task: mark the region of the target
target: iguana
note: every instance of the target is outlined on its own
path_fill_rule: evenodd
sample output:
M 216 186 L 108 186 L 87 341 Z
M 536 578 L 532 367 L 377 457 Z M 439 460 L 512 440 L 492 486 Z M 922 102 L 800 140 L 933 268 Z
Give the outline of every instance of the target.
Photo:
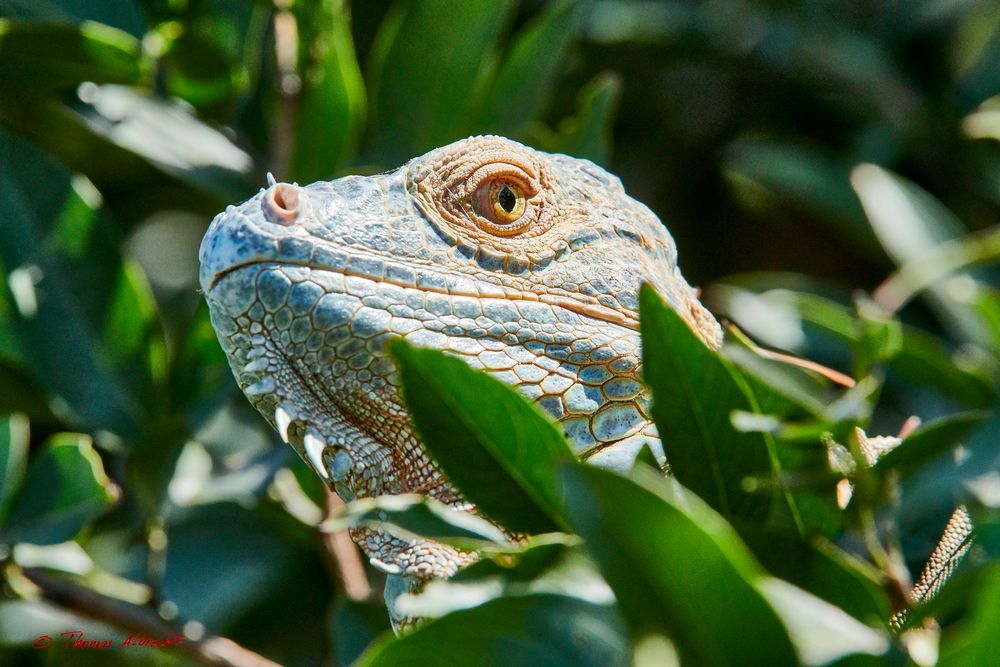
M 200 279 L 218 337 L 243 392 L 280 434 L 344 500 L 388 494 L 421 493 L 463 512 L 475 510 L 439 473 L 414 434 L 399 394 L 399 376 L 385 346 L 394 337 L 446 351 L 512 385 L 559 422 L 579 457 L 597 465 L 625 471 L 643 445 L 664 456 L 649 410 L 649 394 L 642 384 L 637 291 L 648 282 L 711 348 L 721 345 L 721 328 L 680 273 L 674 240 L 650 209 L 627 195 L 619 179 L 590 161 L 537 151 L 502 137 L 482 136 L 462 140 L 416 158 L 394 171 L 372 176 L 351 176 L 304 186 L 274 182 L 240 206 L 231 206 L 215 218 L 202 241 Z M 396 623 L 405 621 L 394 610 L 394 596 L 428 578 L 452 575 L 474 556 L 436 542 L 406 541 L 369 528 L 351 533 L 374 565 L 389 574 L 385 597 Z

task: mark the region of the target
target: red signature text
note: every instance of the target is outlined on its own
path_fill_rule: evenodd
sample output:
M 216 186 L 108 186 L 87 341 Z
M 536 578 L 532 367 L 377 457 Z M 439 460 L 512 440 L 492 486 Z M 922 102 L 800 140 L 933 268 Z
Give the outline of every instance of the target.
M 113 639 L 94 639 L 86 635 L 82 629 L 78 629 L 60 633 L 58 637 L 63 638 L 60 642 L 67 650 L 99 650 L 119 647 L 132 648 L 172 648 L 183 644 L 188 640 L 183 636 L 152 637 L 139 633 L 133 633 L 121 640 Z M 32 647 L 38 649 L 48 648 L 54 644 L 58 645 L 51 635 L 41 635 L 32 640 Z

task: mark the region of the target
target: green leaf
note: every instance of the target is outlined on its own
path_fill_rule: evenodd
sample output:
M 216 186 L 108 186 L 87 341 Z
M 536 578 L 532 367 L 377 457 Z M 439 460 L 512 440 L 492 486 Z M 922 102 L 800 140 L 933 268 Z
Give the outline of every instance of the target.
M 252 166 L 251 157 L 220 132 L 196 119 L 186 107 L 130 88 L 114 85 L 92 86 L 82 86 L 69 104 L 55 99 L 5 101 L 11 98 L 0 97 L 0 118 L 7 127 L 59 159 L 67 166 L 86 175 L 97 187 L 123 221 L 140 219 L 156 209 L 183 210 L 211 216 L 226 203 L 246 199 L 255 189 L 246 176 Z
M 471 368 L 463 362 L 435 350 L 413 348 L 401 340 L 392 344 L 392 353 L 400 368 L 404 396 L 413 422 L 425 447 L 451 481 L 483 512 L 514 532 L 535 533 L 552 532 L 560 529 L 561 503 L 556 486 L 554 469 L 558 462 L 576 459 L 561 433 L 536 407 L 503 383 Z
M 82 424 L 89 430 L 105 430 L 126 435 L 135 435 L 142 410 L 136 396 L 151 396 L 147 373 L 135 374 L 135 365 L 121 363 L 146 353 L 139 347 L 124 346 L 115 360 L 105 350 L 106 334 L 116 335 L 115 293 L 136 285 L 124 280 L 122 260 L 113 235 L 101 213 L 92 207 L 93 185 L 74 177 L 23 142 L 0 132 L 0 198 L 7 203 L 4 224 L 0 226 L 0 259 L 9 272 L 7 283 L 18 308 L 14 323 L 35 377 L 53 401 L 53 407 L 64 419 Z M 156 313 L 128 310 L 127 316 L 151 325 L 147 317 Z M 135 303 L 140 297 L 134 294 L 127 298 Z
M 327 629 L 336 659 L 336 665 L 355 665 L 362 654 L 378 636 L 391 632 L 388 616 L 384 604 L 351 600 L 346 596 L 341 595 L 337 597 L 327 623 Z
M 104 471 L 101 459 L 94 449 L 90 438 L 84 434 L 64 433 L 51 437 L 40 452 L 31 459 L 23 485 L 11 504 L 6 522 L 0 535 L 0 541 L 8 544 L 22 542 L 44 545 L 56 544 L 72 539 L 90 522 L 98 517 L 115 499 L 117 495 Z
M 98 83 L 113 83 L 137 85 L 143 82 L 152 68 L 151 60 L 144 56 L 139 40 L 124 32 L 99 23 L 87 22 L 75 25 L 63 23 L 16 23 L 0 18 L 0 96 L 13 102 L 12 95 L 22 99 L 25 94 L 49 93 L 87 81 Z
M 328 601 L 333 597 L 330 581 L 322 575 L 314 530 L 292 520 L 282 511 L 263 503 L 251 509 L 228 501 L 197 506 L 188 512 L 175 514 L 167 529 L 166 566 L 163 575 L 163 597 L 177 603 L 180 615 L 198 619 L 210 627 L 228 627 L 257 606 L 293 582 L 300 587 L 293 599 L 299 604 L 310 605 L 314 595 Z M 312 570 L 316 572 L 314 581 L 298 583 L 303 573 Z
M 851 176 L 851 183 L 860 199 L 871 225 L 883 247 L 896 263 L 920 271 L 936 271 L 940 261 L 925 261 L 940 245 L 962 236 L 966 230 L 955 216 L 930 194 L 915 184 L 872 164 L 863 164 L 855 168 Z M 955 298 L 942 281 L 936 281 L 929 285 L 926 293 L 931 306 L 939 313 L 945 326 L 957 331 L 964 337 L 979 342 L 986 342 L 988 337 L 975 309 Z M 898 308 L 903 304 L 893 303 L 892 308 Z M 920 284 L 921 280 L 915 276 L 913 282 Z
M 447 581 L 465 584 L 500 578 L 508 585 L 515 584 L 527 584 L 537 580 L 567 557 L 573 547 L 581 543 L 578 537 L 560 534 L 551 534 L 528 539 L 523 543 L 515 545 L 510 542 L 508 551 L 491 554 L 484 554 L 482 558 L 462 569 Z
M 952 350 L 939 338 L 913 327 L 903 325 L 901 346 L 888 363 L 889 368 L 915 381 L 935 387 L 971 407 L 990 407 L 996 398 L 996 390 L 978 369 L 968 369 L 958 362 L 956 351 Z M 861 330 L 847 307 L 832 300 L 812 294 L 795 293 L 795 301 L 803 321 L 812 323 L 841 340 L 858 345 L 862 340 Z
M 771 530 L 745 528 L 739 533 L 768 572 L 818 596 L 860 620 L 879 624 L 891 615 L 890 605 L 880 586 L 880 575 L 874 567 L 848 554 L 832 543 L 822 538 L 815 538 L 808 543 L 803 541 L 796 535 L 784 535 Z
M 941 454 L 959 445 L 961 440 L 989 418 L 992 413 L 983 411 L 960 413 L 937 419 L 922 425 L 903 440 L 902 444 L 881 457 L 873 468 L 873 472 L 878 475 L 884 475 L 893 470 L 905 475 L 913 472 L 922 466 L 931 462 Z
M 146 43 L 155 45 L 162 50 L 157 63 L 158 84 L 167 96 L 180 98 L 196 108 L 200 116 L 222 123 L 233 122 L 233 111 L 246 109 L 257 87 L 262 85 L 260 78 L 261 67 L 267 60 L 267 50 L 275 47 L 270 35 L 274 19 L 274 8 L 263 3 L 228 0 L 209 0 L 188 5 L 178 19 L 159 23 L 148 35 Z
M 1000 566 L 994 565 L 978 575 L 979 585 L 972 593 L 974 597 L 971 611 L 960 627 L 954 629 L 943 638 L 940 649 L 940 660 L 937 664 L 943 667 L 957 667 L 967 665 L 983 665 L 992 664 L 1000 651 L 1000 636 L 996 631 L 1000 624 Z
M 830 227 L 853 241 L 852 248 L 870 258 L 877 258 L 876 245 L 865 220 L 864 213 L 852 191 L 848 179 L 850 165 L 839 163 L 835 158 L 810 148 L 776 140 L 743 138 L 735 141 L 727 147 L 724 162 L 725 173 L 738 197 L 750 206 L 767 209 L 773 206 L 773 200 L 791 205 Z
M 977 283 L 973 303 L 981 318 L 983 324 L 986 329 L 991 346 L 994 351 L 1000 351 L 1000 292 L 981 283 Z
M 699 499 L 672 482 L 649 475 L 636 475 L 644 484 L 577 463 L 560 466 L 559 478 L 566 492 L 566 516 L 571 527 L 586 540 L 586 545 L 615 594 L 635 640 L 651 632 L 667 636 L 675 643 L 684 665 L 797 664 L 796 654 L 781 621 L 757 587 L 764 574 L 730 526 Z
M 0 360 L 0 414 L 22 413 L 28 417 L 31 421 L 51 424 L 57 421 L 52 413 L 45 393 L 39 385 L 26 365 L 11 363 Z
M 650 287 L 644 285 L 640 297 L 640 320 L 643 343 L 643 373 L 653 395 L 652 414 L 662 439 L 668 463 L 677 480 L 696 493 L 724 516 L 760 519 L 768 514 L 770 499 L 767 495 L 747 493 L 745 485 L 747 478 L 762 478 L 771 472 L 768 447 L 763 433 L 737 431 L 729 416 L 735 411 L 758 413 L 740 380 L 727 361 L 709 349 L 693 332 L 688 324 L 662 301 Z
M 474 514 L 454 510 L 443 504 L 425 496 L 410 494 L 361 499 L 351 502 L 340 512 L 324 523 L 323 529 L 329 533 L 362 525 L 383 530 L 405 539 L 418 539 L 425 538 L 447 543 L 461 548 L 472 549 L 484 546 L 507 545 L 507 540 L 502 531 Z
M 947 396 L 973 408 L 990 408 L 997 399 L 997 389 L 987 378 L 984 368 L 977 366 L 974 359 L 965 359 L 960 356 L 961 350 L 953 350 L 939 338 L 915 328 L 903 326 L 902 350 L 889 362 L 889 369 L 916 381 L 936 388 Z
M 2 526 L 6 510 L 15 492 L 21 485 L 25 472 L 28 455 L 29 435 L 29 421 L 21 415 L 14 414 L 0 417 L 0 526 Z
M 460 665 L 543 665 L 573 667 L 628 665 L 628 643 L 619 619 L 612 607 L 591 604 L 572 597 L 540 594 L 496 599 L 474 608 L 456 612 L 430 622 L 399 638 L 384 637 L 363 655 L 358 664 L 365 667 L 375 667 L 383 665 L 436 666 L 442 663 L 442 652 L 446 650 L 448 663 Z
M 742 375 L 752 387 L 762 413 L 789 417 L 802 414 L 820 416 L 824 408 L 824 399 L 830 399 L 829 384 L 823 381 L 818 374 L 808 372 L 801 368 L 785 362 L 763 356 L 750 348 L 746 340 L 739 336 L 726 336 L 722 350 L 726 358 L 738 367 Z
M 854 376 L 859 378 L 870 375 L 876 367 L 889 361 L 900 353 L 903 346 L 902 327 L 899 321 L 867 299 L 859 298 L 857 304 L 860 339 L 855 348 Z
M 453 578 L 429 581 L 416 593 L 410 593 L 395 599 L 396 609 L 406 617 L 437 618 L 456 611 L 477 606 L 499 597 L 512 597 L 542 593 L 563 595 L 596 604 L 609 605 L 614 604 L 614 595 L 593 564 L 580 547 L 581 541 L 578 537 L 559 534 L 551 534 L 531 539 L 525 544 L 508 546 L 507 551 L 490 554 L 458 572 Z
M 730 283 L 712 290 L 723 311 L 732 313 L 737 322 L 761 341 L 776 347 L 794 350 L 807 358 L 815 358 L 819 352 L 837 352 L 822 344 L 832 342 L 858 345 L 862 338 L 862 331 L 850 308 L 834 299 L 810 291 L 820 290 L 822 286 L 805 280 L 797 274 L 752 274 L 729 279 Z M 996 398 L 996 391 L 991 382 L 987 368 L 974 358 L 958 358 L 958 351 L 952 350 L 939 338 L 915 327 L 903 325 L 901 347 L 888 362 L 889 369 L 919 383 L 934 387 L 969 407 L 984 408 L 991 406 Z
M 505 56 L 494 81 L 490 86 L 477 121 L 473 124 L 472 131 L 505 134 L 515 133 L 525 124 L 536 119 L 552 95 L 556 77 L 565 62 L 564 54 L 576 36 L 585 4 L 580 0 L 559 0 L 537 16 L 514 37 L 513 45 Z
M 597 75 L 582 88 L 577 97 L 575 114 L 560 121 L 556 133 L 541 131 L 535 140 L 539 147 L 547 151 L 563 153 L 605 164 L 610 159 L 612 126 L 616 115 L 623 85 L 621 77 L 615 73 L 605 72 Z
M 366 110 L 366 94 L 351 35 L 349 11 L 344 0 L 323 0 L 319 2 L 297 2 L 293 6 L 299 29 L 299 68 L 303 86 L 299 96 L 291 168 L 291 179 L 306 183 L 330 177 L 358 145 Z
M 368 82 L 372 124 L 369 150 L 372 161 L 385 165 L 396 165 L 413 156 L 461 138 L 471 101 L 471 94 L 481 77 L 490 55 L 507 24 L 513 5 L 511 0 L 406 0 L 393 4 L 392 11 L 380 27 L 371 52 Z
M 18 21 L 34 21 L 63 24 L 72 23 L 98 23 L 122 30 L 137 38 L 141 39 L 148 29 L 142 4 L 134 0 L 4 0 L 0 5 L 6 15 Z

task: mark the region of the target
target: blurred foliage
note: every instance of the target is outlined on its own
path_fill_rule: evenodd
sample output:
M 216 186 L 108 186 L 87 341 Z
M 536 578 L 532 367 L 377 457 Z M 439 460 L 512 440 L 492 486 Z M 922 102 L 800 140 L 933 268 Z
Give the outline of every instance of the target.
M 1000 380 L 1000 296 L 996 288 L 1000 247 L 1000 8 L 993 2 L 555 0 L 316 0 L 0 0 L 0 663 L 179 664 L 189 659 L 173 651 L 35 651 L 34 637 L 82 628 L 90 638 L 118 637 L 120 631 L 38 598 L 31 570 L 162 616 L 190 635 L 219 633 L 282 664 L 439 664 L 446 646 L 453 661 L 540 664 L 906 663 L 985 664 L 991 660 L 999 597 L 1000 497 L 995 448 Z M 486 523 L 462 523 L 424 500 L 397 499 L 352 507 L 336 524 L 370 522 L 481 549 L 484 558 L 449 582 L 435 582 L 407 602 L 415 613 L 437 619 L 399 640 L 387 634 L 382 604 L 349 599 L 331 570 L 322 536 L 326 502 L 317 481 L 239 396 L 197 290 L 197 246 L 212 214 L 253 194 L 267 172 L 301 182 L 386 169 L 438 145 L 474 133 L 496 133 L 603 163 L 670 225 L 687 275 L 705 286 L 707 302 L 757 341 L 850 373 L 854 388 L 754 354 L 746 336 L 731 334 L 721 356 L 706 351 L 651 293 L 642 297 L 647 379 L 675 477 L 666 480 L 643 455 L 628 479 L 571 462 L 558 430 L 507 388 L 430 352 L 396 348 L 404 375 L 423 388 L 407 395 L 428 446 L 457 484 L 498 522 L 536 535 L 515 546 L 502 543 Z M 966 503 L 978 526 L 977 545 L 939 598 L 909 618 L 916 631 L 894 635 L 887 620 L 900 603 L 903 565 L 917 572 L 957 503 Z M 838 508 L 824 437 L 856 450 L 854 430 L 894 434 L 911 414 L 927 422 L 875 467 L 855 469 L 851 504 Z M 501 411 L 444 417 L 420 403 L 453 392 L 491 395 Z M 481 469 L 455 465 L 455 443 L 484 451 Z

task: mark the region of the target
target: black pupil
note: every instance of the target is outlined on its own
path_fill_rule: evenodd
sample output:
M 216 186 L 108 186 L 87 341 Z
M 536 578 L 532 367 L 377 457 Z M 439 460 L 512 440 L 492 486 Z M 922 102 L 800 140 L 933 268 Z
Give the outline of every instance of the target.
M 498 194 L 498 202 L 503 209 L 508 213 L 512 212 L 516 204 L 517 200 L 516 196 L 509 186 L 505 184 L 503 185 Z

